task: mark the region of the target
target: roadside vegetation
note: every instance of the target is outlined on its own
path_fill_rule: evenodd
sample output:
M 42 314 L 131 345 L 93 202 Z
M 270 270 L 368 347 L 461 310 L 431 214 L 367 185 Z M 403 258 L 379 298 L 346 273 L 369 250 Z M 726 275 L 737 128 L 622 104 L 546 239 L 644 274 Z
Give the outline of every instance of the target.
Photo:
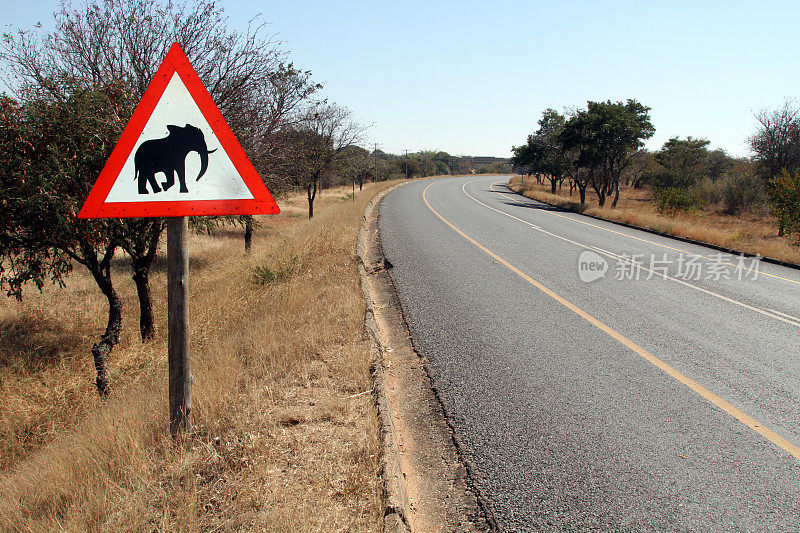
M 4 34 L 0 47 L 0 62 L 10 94 L 0 94 L 0 207 L 4 214 L 0 230 L 0 290 L 20 300 L 29 287 L 41 290 L 49 282 L 63 287 L 75 269 L 88 272 L 108 305 L 104 331 L 86 346 L 96 370 L 95 384 L 100 397 L 111 394 L 114 377 L 110 370 L 112 354 L 122 335 L 124 306 L 117 287 L 128 276 L 136 285 L 139 336 L 147 344 L 157 335 L 151 275 L 165 228 L 163 218 L 79 220 L 77 214 L 159 64 L 175 39 L 182 47 L 273 196 L 304 192 L 308 218 L 313 218 L 320 190 L 345 185 L 362 188 L 365 182 L 448 173 L 457 169 L 472 172 L 495 170 L 508 163 L 495 160 L 476 167 L 472 157 L 453 157 L 437 150 L 397 156 L 359 146 L 365 127 L 353 120 L 349 110 L 324 98 L 310 71 L 297 67 L 278 41 L 266 32 L 266 22 L 255 17 L 244 33 L 230 28 L 222 8 L 212 0 L 191 3 L 153 2 L 145 0 L 94 0 L 77 8 L 64 2 L 55 15 L 55 28 L 47 34 L 36 28 Z M 239 225 L 245 251 L 252 247 L 256 223 L 252 216 L 190 219 L 194 230 L 208 232 L 222 224 Z M 119 274 L 111 266 L 126 261 L 131 270 Z
M 367 183 L 354 202 L 346 188 L 333 188 L 320 196 L 315 218 L 307 220 L 305 195 L 296 194 L 280 202 L 283 214 L 259 219 L 251 254 L 241 250 L 241 230 L 230 224 L 191 237 L 190 312 L 194 428 L 181 446 L 174 444 L 168 433 L 166 334 L 160 327 L 150 343 L 143 344 L 135 329 L 124 329 L 109 365 L 114 379 L 114 391 L 105 399 L 99 398 L 90 379 L 95 369 L 83 350 L 107 311 L 88 271 L 75 270 L 65 288 L 49 285 L 23 298 L 0 301 L 0 531 L 109 530 L 207 531 L 212 530 L 290 530 L 375 531 L 381 519 L 380 441 L 370 375 L 372 354 L 363 331 L 364 303 L 359 281 L 354 247 L 366 202 L 390 183 Z M 136 288 L 125 260 L 110 264 L 123 305 L 123 323 L 135 323 Z M 152 275 L 154 299 L 164 302 L 166 289 L 164 250 L 160 246 Z M 166 305 L 156 305 L 156 323 L 165 323 Z
M 788 100 L 778 109 L 761 111 L 756 114 L 757 130 L 748 138 L 751 157 L 733 157 L 719 149 L 709 149 L 710 140 L 690 137 L 669 139 L 657 152 L 643 148 L 643 141 L 655 133 L 649 119 L 649 109 L 633 100 L 625 102 L 588 102 L 586 109 L 573 110 L 563 115 L 552 109 L 544 111 L 537 131 L 528 137 L 526 144 L 514 148 L 512 163 L 521 176 L 511 180 L 511 188 L 531 197 L 569 209 L 674 235 L 800 264 L 800 109 L 796 101 Z
M 435 151 L 398 156 L 360 147 L 365 128 L 353 120 L 347 109 L 324 98 L 310 72 L 298 67 L 257 17 L 244 32 L 229 27 L 223 9 L 211 0 L 190 3 L 135 0 L 92 0 L 82 5 L 60 4 L 52 32 L 20 30 L 2 35 L 0 62 L 8 92 L 0 96 L 0 288 L 7 297 L 0 300 L 0 531 L 103 530 L 375 530 L 381 519 L 380 443 L 370 377 L 371 353 L 363 333 L 364 304 L 356 266 L 356 237 L 366 202 L 395 178 L 432 175 L 474 161 Z M 77 213 L 172 41 L 179 42 L 283 211 L 274 217 L 204 217 L 191 219 L 190 346 L 193 374 L 193 429 L 177 443 L 168 434 L 167 399 L 164 218 L 79 220 Z
M 36 28 L 5 33 L 0 44 L 0 63 L 9 94 L 0 94 L 0 286 L 7 297 L 0 300 L 0 531 L 107 530 L 188 531 L 295 530 L 372 531 L 381 524 L 382 492 L 379 431 L 370 375 L 372 352 L 363 332 L 364 306 L 354 252 L 365 203 L 397 177 L 427 176 L 462 168 L 476 173 L 505 163 L 430 151 L 398 156 L 361 147 L 364 127 L 353 120 L 349 110 L 326 99 L 309 71 L 297 66 L 256 17 L 245 32 L 230 27 L 221 7 L 213 1 L 91 0 L 85 4 L 62 3 L 49 34 Z M 181 45 L 270 191 L 277 197 L 283 213 L 270 217 L 196 217 L 190 219 L 190 350 L 193 378 L 193 428 L 179 441 L 169 436 L 167 378 L 165 220 L 160 218 L 79 220 L 76 215 L 173 40 Z

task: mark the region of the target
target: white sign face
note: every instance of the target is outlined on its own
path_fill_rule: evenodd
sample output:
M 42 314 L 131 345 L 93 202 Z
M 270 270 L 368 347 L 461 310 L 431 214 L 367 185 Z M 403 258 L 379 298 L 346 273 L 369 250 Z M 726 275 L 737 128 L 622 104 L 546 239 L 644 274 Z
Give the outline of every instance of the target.
M 222 200 L 252 200 L 253 196 L 176 71 L 172 76 L 162 96 L 158 102 L 106 199 L 105 203 Z M 203 157 L 207 157 L 207 169 L 203 172 Z

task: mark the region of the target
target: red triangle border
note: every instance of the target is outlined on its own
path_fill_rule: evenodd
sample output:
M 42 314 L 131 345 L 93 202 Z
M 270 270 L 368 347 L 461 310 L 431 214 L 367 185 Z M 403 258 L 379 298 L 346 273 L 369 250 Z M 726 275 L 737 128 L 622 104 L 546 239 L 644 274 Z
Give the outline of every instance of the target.
M 178 44 L 174 42 L 143 96 L 77 216 L 81 218 L 170 217 L 188 216 L 278 214 L 280 209 L 260 177 L 186 56 Z M 175 73 L 180 76 L 187 89 L 252 195 L 253 199 L 117 202 L 105 203 L 106 199 L 166 88 Z

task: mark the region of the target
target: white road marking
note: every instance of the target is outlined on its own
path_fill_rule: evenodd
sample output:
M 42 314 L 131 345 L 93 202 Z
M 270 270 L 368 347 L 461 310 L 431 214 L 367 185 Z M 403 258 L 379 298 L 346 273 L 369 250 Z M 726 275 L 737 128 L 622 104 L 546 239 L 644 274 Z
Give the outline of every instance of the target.
M 669 276 L 661 272 L 657 273 L 639 263 L 639 268 L 654 275 L 709 295 L 733 304 L 796 327 L 800 328 L 800 320 L 785 314 L 771 310 L 767 310 L 756 307 L 701 287 L 692 284 L 680 279 Z M 466 186 L 476 182 L 472 181 L 462 184 L 462 192 L 472 200 L 488 208 L 525 224 L 540 232 L 580 247 L 592 250 L 611 258 L 629 263 L 636 263 L 630 258 L 624 257 L 591 245 L 581 243 L 545 230 L 536 225 L 491 206 L 477 199 L 466 191 Z

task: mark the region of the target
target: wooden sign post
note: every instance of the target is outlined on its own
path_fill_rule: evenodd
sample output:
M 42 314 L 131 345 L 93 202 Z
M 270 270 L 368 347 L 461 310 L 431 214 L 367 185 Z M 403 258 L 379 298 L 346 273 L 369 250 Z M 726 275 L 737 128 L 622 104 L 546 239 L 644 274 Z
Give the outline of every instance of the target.
M 189 360 L 188 296 L 188 216 L 278 214 L 280 210 L 211 97 L 178 44 L 174 42 L 143 96 L 79 213 L 80 218 L 167 217 L 168 299 L 169 425 L 172 436 L 178 436 L 191 426 L 191 378 Z
M 169 405 L 170 431 L 174 436 L 191 426 L 191 395 L 192 377 L 190 372 L 189 353 L 188 308 L 188 246 L 187 242 L 188 224 L 188 217 L 172 217 L 167 219 L 167 260 L 168 282 L 168 356 L 169 378 Z

